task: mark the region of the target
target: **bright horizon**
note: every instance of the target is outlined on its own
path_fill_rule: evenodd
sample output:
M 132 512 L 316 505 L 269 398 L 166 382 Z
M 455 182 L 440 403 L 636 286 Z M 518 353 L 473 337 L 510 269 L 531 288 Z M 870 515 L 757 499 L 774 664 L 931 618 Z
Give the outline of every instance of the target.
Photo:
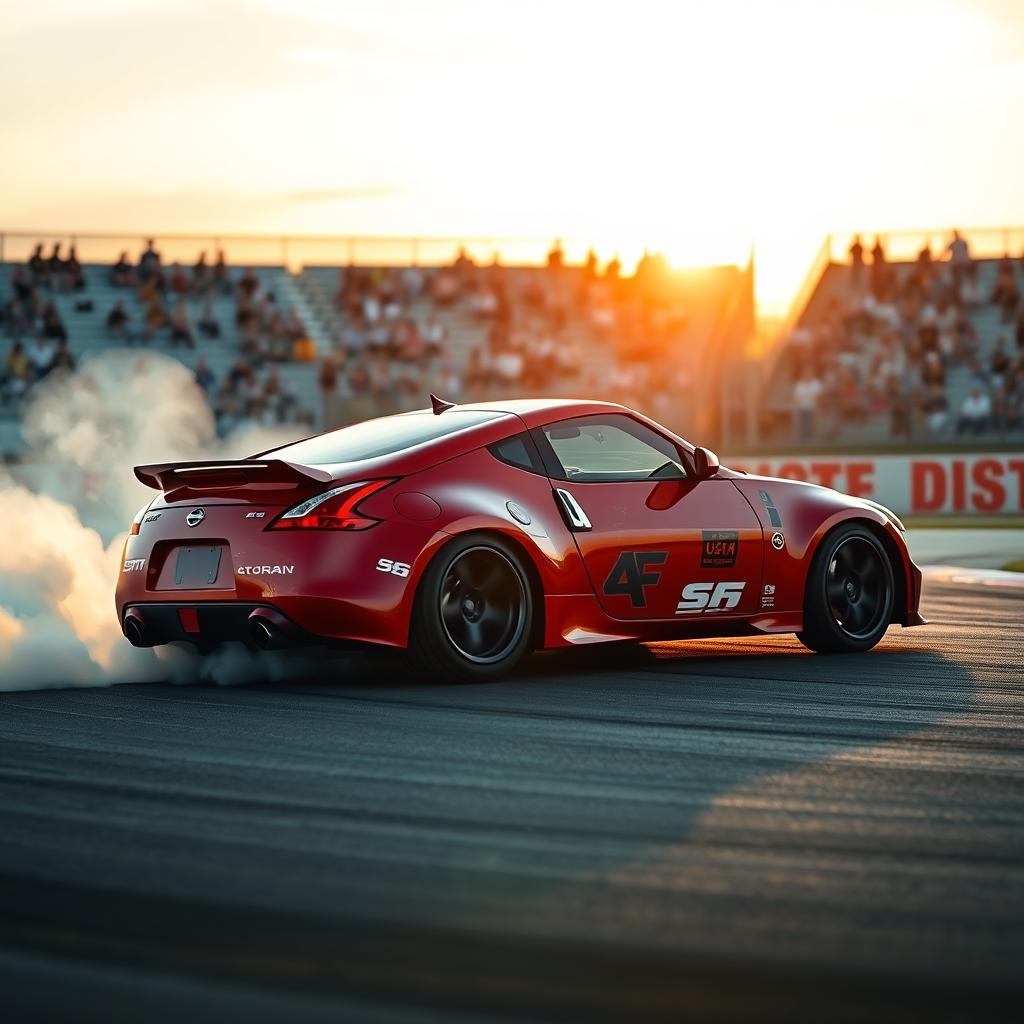
M 664 251 L 679 265 L 745 261 L 751 243 L 756 247 L 759 300 L 765 313 L 786 306 L 827 232 L 1024 223 L 1024 199 L 1018 183 L 1024 146 L 1024 7 L 1009 0 L 881 3 L 617 3 L 376 0 L 372 5 L 312 0 L 227 0 L 215 3 L 46 0 L 6 10 L 0 24 L 0 89 L 5 159 L 0 167 L 0 229 L 197 233 L 567 237 L 633 258 L 643 247 Z

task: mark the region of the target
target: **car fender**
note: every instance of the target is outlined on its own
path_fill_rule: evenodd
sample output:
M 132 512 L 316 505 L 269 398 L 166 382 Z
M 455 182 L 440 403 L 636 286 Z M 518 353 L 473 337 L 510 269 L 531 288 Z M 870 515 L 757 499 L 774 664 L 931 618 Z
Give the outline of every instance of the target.
M 857 521 L 869 524 L 883 540 L 892 560 L 898 588 L 894 620 L 905 625 L 917 624 L 920 618 L 917 612 L 920 595 L 920 572 L 911 560 L 903 535 L 881 511 L 853 496 L 813 484 L 774 478 L 748 476 L 735 479 L 734 483 L 755 510 L 764 530 L 764 578 L 766 586 L 773 586 L 777 611 L 802 611 L 808 571 L 815 553 L 825 536 L 844 522 Z
M 391 523 L 412 523 L 402 509 L 415 508 L 407 495 L 420 495 L 438 509 L 429 522 L 434 532 L 411 563 L 408 584 L 399 610 L 400 620 L 392 625 L 393 635 L 407 639 L 418 588 L 429 564 L 445 544 L 454 538 L 471 533 L 488 533 L 502 537 L 517 547 L 531 563 L 542 604 L 547 597 L 580 597 L 597 600 L 574 540 L 555 503 L 551 482 L 544 476 L 501 463 L 485 448 L 472 451 L 425 471 L 406 477 L 362 505 L 368 514 Z

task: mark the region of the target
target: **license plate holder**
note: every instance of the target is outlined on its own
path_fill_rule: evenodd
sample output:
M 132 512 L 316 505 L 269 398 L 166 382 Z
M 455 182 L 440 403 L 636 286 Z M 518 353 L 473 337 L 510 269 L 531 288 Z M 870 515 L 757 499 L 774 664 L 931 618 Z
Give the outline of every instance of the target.
M 185 589 L 204 589 L 212 586 L 217 582 L 223 550 L 223 545 L 197 545 L 177 548 L 175 571 L 175 586 Z

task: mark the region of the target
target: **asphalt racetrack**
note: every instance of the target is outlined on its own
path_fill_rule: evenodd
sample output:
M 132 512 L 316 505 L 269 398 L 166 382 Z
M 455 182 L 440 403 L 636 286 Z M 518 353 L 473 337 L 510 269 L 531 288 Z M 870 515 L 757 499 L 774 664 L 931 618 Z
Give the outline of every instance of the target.
M 0 988 L 5 1019 L 196 1021 L 575 1019 L 971 1020 L 1019 1011 L 1024 983 L 1024 589 L 969 576 L 958 579 L 927 578 L 923 610 L 933 626 L 891 632 L 870 655 L 826 658 L 808 654 L 791 638 L 673 644 L 538 657 L 513 680 L 476 687 L 426 685 L 391 660 L 353 661 L 343 677 L 234 688 L 141 686 L 3 694 L 0 699 Z

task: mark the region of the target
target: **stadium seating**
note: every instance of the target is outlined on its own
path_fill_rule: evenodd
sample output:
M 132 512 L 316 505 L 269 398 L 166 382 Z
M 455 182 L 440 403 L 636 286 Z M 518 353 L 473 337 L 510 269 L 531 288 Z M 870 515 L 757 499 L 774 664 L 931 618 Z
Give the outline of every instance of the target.
M 313 266 L 304 268 L 295 278 L 298 289 L 303 296 L 310 314 L 309 322 L 316 325 L 318 337 L 323 341 L 323 351 L 329 351 L 342 345 L 346 318 L 335 301 L 340 269 L 335 266 Z M 427 295 L 423 293 L 406 312 L 421 324 L 431 314 L 446 332 L 446 353 L 460 368 L 464 366 L 471 351 L 483 345 L 486 332 L 485 326 L 468 318 L 463 307 L 438 308 L 432 303 Z M 347 379 L 341 379 L 338 385 L 338 393 L 341 398 L 351 397 Z M 405 404 L 409 409 L 422 406 L 424 396 L 418 396 Z
M 468 267 L 463 296 L 451 303 L 435 303 L 429 284 L 437 268 L 424 270 L 424 288 L 401 313 L 421 326 L 432 316 L 446 336 L 441 357 L 412 364 L 387 355 L 345 356 L 348 319 L 338 302 L 339 266 L 308 266 L 296 273 L 282 266 L 254 267 L 263 292 L 271 292 L 280 311 L 294 307 L 316 349 L 315 361 L 271 364 L 308 418 L 298 429 L 332 427 L 358 419 L 424 406 L 428 390 L 439 388 L 454 400 L 467 401 L 532 394 L 584 394 L 628 403 L 686 433 L 697 429 L 702 398 L 717 393 L 717 376 L 729 347 L 749 336 L 753 308 L 750 270 L 733 267 L 710 268 L 671 277 L 668 298 L 645 299 L 637 279 L 626 278 L 602 292 L 604 312 L 588 304 L 587 275 L 583 267 Z M 172 356 L 192 369 L 202 357 L 215 378 L 213 393 L 243 354 L 234 292 L 212 292 L 213 313 L 222 335 L 210 341 L 197 328 L 205 298 L 192 295 L 187 300 L 195 348 L 172 346 L 169 327 L 161 328 L 149 342 L 114 340 L 107 329 L 107 314 L 121 301 L 138 333 L 145 313 L 135 287 L 114 287 L 108 264 L 83 264 L 84 288 L 77 292 L 40 292 L 44 302 L 53 299 L 68 335 L 70 351 L 79 362 L 100 350 L 153 351 Z M 510 308 L 504 328 L 496 333 L 494 316 L 473 308 L 472 289 L 478 284 L 486 290 L 497 271 Z M 18 403 L 0 404 L 0 454 L 16 455 L 25 449 L 20 437 Z M 355 364 L 387 376 L 395 384 L 353 396 L 350 374 Z M 507 347 L 515 348 L 523 368 L 522 378 L 495 369 Z M 319 378 L 325 356 L 338 363 L 334 389 L 322 393 Z M 18 263 L 1 263 L 0 302 L 11 298 L 10 282 Z M 652 289 L 662 289 L 667 271 L 654 270 Z M 548 337 L 548 358 L 533 363 Z M 237 282 L 243 268 L 232 267 L 231 280 Z M 482 363 L 487 368 L 481 377 L 472 367 Z M 29 331 L 21 336 L 27 345 L 34 335 Z M 559 359 L 549 356 L 554 343 Z
M 814 338 L 815 332 L 827 331 L 827 325 L 837 309 L 845 316 L 860 307 L 870 266 L 861 270 L 861 288 L 856 288 L 854 268 L 848 263 L 831 262 L 826 266 L 797 322 L 793 335 L 780 340 L 776 356 L 768 368 L 761 403 L 761 436 L 766 443 L 802 446 L 879 447 L 895 444 L 1003 443 L 1024 437 L 1020 427 L 1008 429 L 994 427 L 981 433 L 960 437 L 955 429 L 961 405 L 974 385 L 988 386 L 986 378 L 975 376 L 968 366 L 953 360 L 946 368 L 944 391 L 948 410 L 941 427 L 927 423 L 927 417 L 918 410 L 912 410 L 909 434 L 894 434 L 889 408 L 872 409 L 862 422 L 842 422 L 829 407 L 819 410 L 818 427 L 815 437 L 799 437 L 794 408 L 794 384 L 807 360 L 807 348 L 796 340 L 802 335 Z M 988 301 L 996 282 L 1000 259 L 975 259 L 973 263 L 980 303 L 964 307 L 977 338 L 977 359 L 982 368 L 987 368 L 999 338 L 1005 338 L 1008 355 L 1017 356 L 1014 322 L 1004 322 L 1000 309 Z M 868 352 L 855 350 L 844 356 L 864 388 L 870 383 L 871 361 Z M 895 275 L 906 275 L 915 264 L 892 262 L 887 265 Z M 950 265 L 939 263 L 940 271 Z
M 171 345 L 166 328 L 150 341 L 129 346 L 111 338 L 106 323 L 107 315 L 116 302 L 122 302 L 137 328 L 142 319 L 143 310 L 133 288 L 119 288 L 110 284 L 110 266 L 82 265 L 86 288 L 80 291 L 44 294 L 54 301 L 68 334 L 70 348 L 78 361 L 102 350 L 121 348 L 127 353 L 152 351 L 170 355 L 193 369 L 200 357 L 204 358 L 218 381 L 222 380 L 239 355 L 239 336 L 235 321 L 235 300 L 230 294 L 213 294 L 213 312 L 222 332 L 220 338 L 209 340 L 193 329 L 195 349 Z M 291 274 L 281 267 L 262 267 L 253 269 L 265 290 L 273 292 L 282 308 L 294 305 L 316 341 L 325 342 L 317 337 L 318 321 L 309 315 L 306 300 Z M 319 421 L 319 407 L 313 399 L 316 393 L 316 366 L 308 363 L 281 363 L 276 366 L 282 379 L 297 395 L 306 399 L 315 422 Z M 18 453 L 23 447 L 18 427 L 18 407 L 13 404 L 0 405 L 0 452 Z M 194 296 L 187 299 L 193 328 L 198 321 L 203 300 Z M 16 264 L 0 264 L 0 282 L 6 284 Z M 81 311 L 76 307 L 85 300 L 92 304 L 91 310 Z

